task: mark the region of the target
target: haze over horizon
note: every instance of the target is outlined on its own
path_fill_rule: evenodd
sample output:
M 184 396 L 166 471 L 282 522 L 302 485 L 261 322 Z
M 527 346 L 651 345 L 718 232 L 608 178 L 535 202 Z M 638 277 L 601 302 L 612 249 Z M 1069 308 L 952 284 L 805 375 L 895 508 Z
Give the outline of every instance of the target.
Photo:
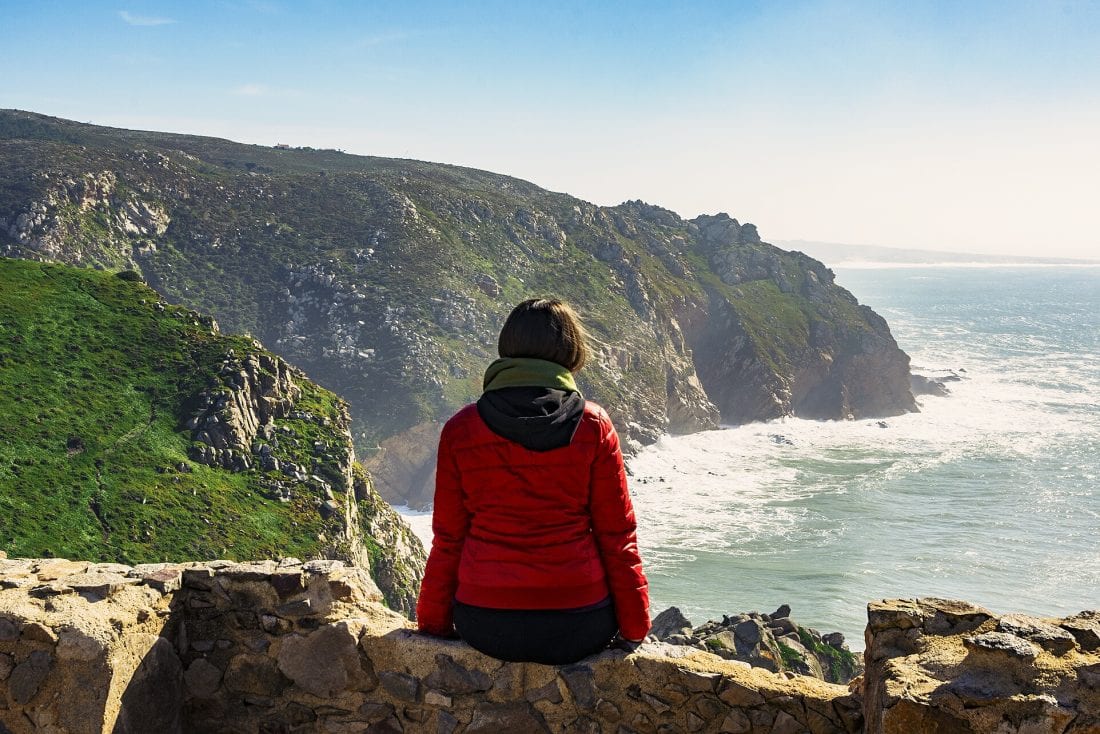
M 1100 250 L 1092 214 L 1100 189 L 1100 4 L 1087 2 L 873 3 L 852 2 L 623 4 L 474 2 L 458 5 L 423 1 L 388 5 L 203 0 L 191 3 L 131 2 L 119 7 L 69 2 L 5 6 L 9 57 L 18 71 L 0 78 L 0 105 L 104 125 L 224 137 L 243 142 L 343 149 L 351 153 L 432 160 L 508 174 L 603 205 L 639 198 L 688 216 L 720 210 L 757 225 L 767 240 L 803 240 L 1001 255 L 1097 258 Z

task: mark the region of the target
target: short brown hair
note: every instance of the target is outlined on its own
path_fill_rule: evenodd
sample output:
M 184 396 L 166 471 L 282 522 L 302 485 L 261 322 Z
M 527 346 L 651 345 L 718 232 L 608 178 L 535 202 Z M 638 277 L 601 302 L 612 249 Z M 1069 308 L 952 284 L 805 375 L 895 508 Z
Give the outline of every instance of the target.
M 573 372 L 577 372 L 586 364 L 589 354 L 588 337 L 580 317 L 569 305 L 557 299 L 533 298 L 518 304 L 507 317 L 498 339 L 498 352 L 501 357 L 542 359 L 558 363 Z

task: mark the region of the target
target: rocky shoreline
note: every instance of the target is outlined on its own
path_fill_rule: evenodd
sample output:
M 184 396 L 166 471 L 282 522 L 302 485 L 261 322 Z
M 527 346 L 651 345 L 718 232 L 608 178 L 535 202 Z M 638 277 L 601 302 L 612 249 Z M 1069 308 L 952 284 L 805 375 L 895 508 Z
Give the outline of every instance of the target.
M 789 605 L 783 605 L 771 614 L 763 614 L 755 611 L 708 621 L 694 628 L 677 607 L 669 607 L 654 618 L 651 635 L 655 640 L 675 645 L 688 646 L 715 654 L 727 660 L 736 660 L 777 673 L 788 673 L 814 677 L 831 683 L 846 684 L 864 671 L 861 657 L 849 650 L 842 634 L 837 632 L 823 634 L 812 628 L 800 626 L 791 619 Z

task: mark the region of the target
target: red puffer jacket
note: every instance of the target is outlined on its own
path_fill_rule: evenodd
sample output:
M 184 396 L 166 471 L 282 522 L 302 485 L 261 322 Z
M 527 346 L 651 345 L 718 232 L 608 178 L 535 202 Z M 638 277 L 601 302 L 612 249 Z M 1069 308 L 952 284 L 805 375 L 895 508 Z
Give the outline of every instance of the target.
M 550 451 L 532 451 L 491 431 L 472 404 L 447 421 L 440 438 L 433 519 L 434 538 L 417 606 L 418 628 L 434 635 L 452 634 L 452 601 L 498 609 L 572 609 L 597 603 L 611 594 L 622 637 L 641 640 L 649 631 L 648 588 L 637 547 L 636 525 L 617 434 L 605 410 L 589 401 L 570 444 Z

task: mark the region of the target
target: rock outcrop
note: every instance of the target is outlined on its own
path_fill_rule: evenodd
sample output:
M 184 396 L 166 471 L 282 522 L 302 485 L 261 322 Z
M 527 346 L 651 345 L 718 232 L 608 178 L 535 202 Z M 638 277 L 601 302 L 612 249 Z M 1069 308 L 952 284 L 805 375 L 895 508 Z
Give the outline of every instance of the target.
M 675 606 L 654 617 L 652 635 L 661 642 L 690 646 L 713 653 L 727 660 L 737 660 L 775 672 L 791 672 L 824 680 L 831 683 L 846 684 L 863 671 L 861 658 L 849 651 L 842 634 L 837 632 L 822 634 L 813 629 L 799 625 L 790 618 L 790 606 L 784 605 L 771 614 L 752 612 L 710 621 L 694 628 Z
M 994 616 L 969 604 L 936 600 L 871 604 L 865 694 L 805 676 L 776 674 L 689 647 L 649 642 L 632 651 L 613 649 L 570 666 L 504 663 L 477 653 L 462 642 L 415 635 L 406 619 L 379 605 L 380 593 L 366 574 L 336 561 L 302 563 L 293 559 L 245 564 L 227 562 L 128 567 L 50 559 L 0 561 L 0 732 L 53 734 L 177 732 L 687 732 L 757 734 L 854 734 L 865 730 L 873 733 L 1080 734 L 1097 732 L 1098 616 L 1094 612 L 1063 621 Z
M 193 431 L 192 438 L 198 445 L 192 448 L 192 458 L 204 464 L 236 470 L 246 470 L 252 466 L 248 456 L 253 453 L 253 444 L 262 429 L 267 439 L 274 433 L 274 419 L 286 417 L 302 392 L 293 378 L 304 379 L 304 375 L 272 354 L 251 354 L 241 361 L 231 349 L 223 361 L 219 374 L 222 384 L 217 388 L 204 390 L 197 398 L 198 404 L 185 426 Z M 280 467 L 273 457 L 267 460 L 273 470 Z

